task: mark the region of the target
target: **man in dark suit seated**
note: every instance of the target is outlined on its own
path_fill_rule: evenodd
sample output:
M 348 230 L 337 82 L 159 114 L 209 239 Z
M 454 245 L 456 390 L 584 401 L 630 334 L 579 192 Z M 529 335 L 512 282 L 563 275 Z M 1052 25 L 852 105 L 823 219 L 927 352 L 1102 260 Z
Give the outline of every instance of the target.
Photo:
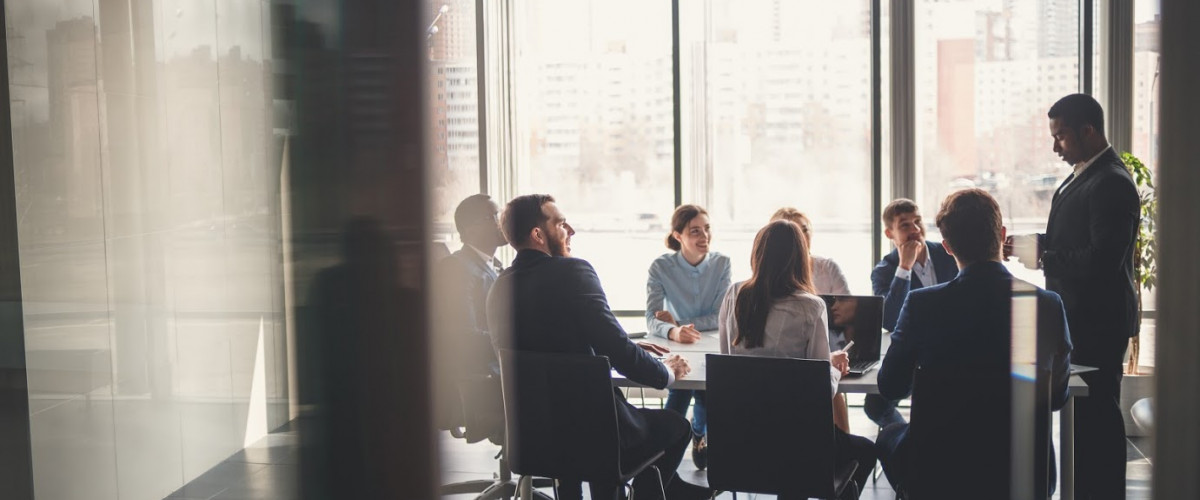
M 488 298 L 488 319 L 496 347 L 523 351 L 592 354 L 607 357 L 613 368 L 634 382 L 661 389 L 690 372 L 687 360 L 673 354 L 660 362 L 647 351 L 664 354 L 665 350 L 652 344 L 631 342 L 611 311 L 595 270 L 588 262 L 570 257 L 570 238 L 575 233 L 550 195 L 526 195 L 515 198 L 507 204 L 500 223 L 508 241 L 518 252 L 511 266 L 501 273 Z M 710 490 L 686 483 L 675 473 L 691 437 L 690 423 L 674 411 L 636 408 L 627 402 L 619 390 L 614 389 L 621 442 L 622 462 L 635 463 L 663 450 L 665 454 L 654 463 L 662 473 L 668 499 L 692 499 L 709 498 Z M 653 497 L 658 488 L 657 479 L 651 471 L 635 478 L 635 489 Z M 612 498 L 618 484 L 590 484 L 592 498 Z M 581 485 L 564 482 L 559 491 L 566 498 L 581 498 Z
M 944 202 L 936 219 L 948 253 L 954 257 L 960 270 L 951 282 L 911 291 L 902 308 L 878 377 L 879 392 L 887 398 L 896 399 L 914 395 L 912 424 L 896 423 L 883 428 L 877 440 L 883 469 L 894 486 L 908 490 L 913 498 L 972 497 L 1009 498 L 1011 442 L 1028 437 L 1011 435 L 1014 394 L 1023 394 L 1010 374 L 1035 360 L 1048 383 L 1049 400 L 1034 408 L 1059 410 L 1066 402 L 1071 345 L 1062 302 L 1058 295 L 1013 278 L 1000 262 L 1005 232 L 997 202 L 984 190 L 968 189 L 951 194 Z M 1036 307 L 1036 315 L 1018 314 L 1014 322 L 1014 295 Z M 1046 412 L 1042 434 L 1046 448 L 1046 475 L 1053 471 Z M 1025 317 L 1031 327 L 1036 319 L 1036 333 L 1026 337 L 1012 332 L 1027 331 Z M 923 375 L 934 374 L 914 385 L 914 375 L 920 369 Z M 926 478 L 935 478 L 938 490 L 930 492 Z M 1027 348 L 1036 341 L 1036 349 Z
M 901 307 L 910 291 L 949 281 L 957 275 L 958 269 L 954 259 L 946 253 L 941 244 L 925 241 L 925 227 L 919 207 L 911 199 L 899 198 L 886 205 L 881 217 L 885 228 L 885 235 L 896 248 L 882 259 L 871 272 L 873 294 L 884 297 L 883 327 L 893 332 Z M 875 394 L 867 394 L 864 400 L 864 411 L 871 420 L 881 427 L 905 421 L 896 409 L 898 400 L 891 400 Z M 843 345 L 831 345 L 831 349 L 842 349 Z
M 468 443 L 488 438 L 499 444 L 503 439 L 503 407 L 499 395 L 499 364 L 489 335 L 486 313 L 486 298 L 498 275 L 500 265 L 494 254 L 498 247 L 506 244 L 498 219 L 499 209 L 487 194 L 477 194 L 465 198 L 454 211 L 455 226 L 463 243 L 462 248 L 437 262 L 432 283 L 437 299 L 434 345 L 436 355 L 437 417 L 438 427 L 456 431 L 463 427 Z M 471 400 L 478 415 L 465 415 L 462 398 Z

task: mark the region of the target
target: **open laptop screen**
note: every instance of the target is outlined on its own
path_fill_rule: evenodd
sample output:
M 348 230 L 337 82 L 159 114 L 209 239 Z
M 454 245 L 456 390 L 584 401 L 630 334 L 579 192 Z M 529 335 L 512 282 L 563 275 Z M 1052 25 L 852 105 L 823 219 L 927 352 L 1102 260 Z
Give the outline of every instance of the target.
M 883 297 L 875 296 L 819 295 L 826 303 L 828 320 L 830 351 L 840 350 L 852 339 L 855 343 L 849 354 L 851 363 L 861 360 L 878 360 L 880 356 L 882 329 Z

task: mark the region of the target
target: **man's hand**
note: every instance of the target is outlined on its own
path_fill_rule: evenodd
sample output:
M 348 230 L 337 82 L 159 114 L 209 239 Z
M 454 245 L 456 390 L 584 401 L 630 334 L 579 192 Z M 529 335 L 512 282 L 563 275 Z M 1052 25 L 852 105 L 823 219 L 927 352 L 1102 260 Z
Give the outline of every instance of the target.
M 668 335 L 668 339 L 682 343 L 687 344 L 695 343 L 701 339 L 701 335 L 699 331 L 694 328 L 694 324 L 689 324 L 676 327 L 671 329 Z
M 830 357 L 831 365 L 840 372 L 843 377 L 849 372 L 849 367 L 848 354 L 845 352 L 840 350 L 831 353 Z
M 922 250 L 925 245 L 923 241 L 919 240 L 910 240 L 905 242 L 897 247 L 899 256 L 899 267 L 906 270 L 911 270 Z
M 1014 241 L 1014 237 L 1011 235 L 1007 235 L 1002 246 L 1003 259 L 1006 261 L 1013 256 Z
M 655 317 L 657 320 L 676 325 L 678 325 L 677 321 L 673 317 L 670 312 L 664 310 L 660 310 L 655 313 Z
M 660 356 L 666 355 L 671 350 L 667 347 L 652 343 L 648 342 L 640 341 L 635 344 L 648 352 L 653 355 Z
M 676 380 L 680 380 L 690 373 L 691 369 L 688 361 L 677 354 L 674 354 L 664 358 L 663 362 L 665 366 L 673 372 Z

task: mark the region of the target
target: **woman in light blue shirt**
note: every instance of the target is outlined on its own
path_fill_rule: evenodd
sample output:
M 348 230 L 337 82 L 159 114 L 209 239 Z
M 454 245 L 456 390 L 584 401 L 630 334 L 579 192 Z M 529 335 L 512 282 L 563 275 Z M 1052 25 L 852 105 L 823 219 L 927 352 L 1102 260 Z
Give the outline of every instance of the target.
M 717 330 L 718 316 L 724 295 L 731 282 L 731 266 L 728 256 L 709 251 L 711 232 L 707 211 L 697 205 L 682 205 L 675 210 L 671 222 L 671 230 L 666 239 L 667 247 L 675 251 L 657 258 L 650 266 L 647 287 L 646 319 L 648 329 L 652 334 L 682 343 L 693 343 L 701 338 L 701 332 Z M 670 390 L 666 407 L 686 416 L 687 409 L 694 395 L 695 399 L 692 424 L 693 434 L 692 458 L 697 468 L 703 470 L 706 466 L 706 411 L 704 391 Z

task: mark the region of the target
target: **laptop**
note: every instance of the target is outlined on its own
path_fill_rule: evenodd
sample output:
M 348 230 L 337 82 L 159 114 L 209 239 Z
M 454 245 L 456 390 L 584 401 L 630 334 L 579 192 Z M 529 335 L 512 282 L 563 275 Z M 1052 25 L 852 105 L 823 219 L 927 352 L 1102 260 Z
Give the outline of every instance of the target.
M 851 374 L 861 375 L 877 367 L 881 360 L 883 298 L 878 296 L 819 295 L 825 301 L 828 320 L 830 351 L 842 350 L 851 339 L 854 343 L 848 354 Z

